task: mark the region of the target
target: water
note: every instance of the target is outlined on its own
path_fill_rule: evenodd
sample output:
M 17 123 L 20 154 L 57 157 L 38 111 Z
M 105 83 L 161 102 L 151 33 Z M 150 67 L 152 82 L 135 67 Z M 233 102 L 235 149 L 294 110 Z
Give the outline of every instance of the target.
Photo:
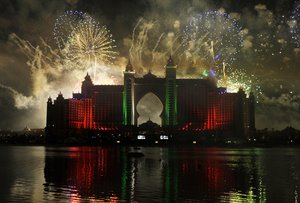
M 167 148 L 151 147 L 137 149 L 145 153 L 144 158 L 129 157 L 127 153 L 132 148 L 122 147 L 63 147 L 57 148 L 41 147 L 0 146 L 0 202 L 87 202 L 96 200 L 113 202 L 200 202 L 298 202 L 300 189 L 300 149 L 294 148 L 267 148 L 263 149 L 257 148 L 240 149 L 187 147 L 171 147 Z

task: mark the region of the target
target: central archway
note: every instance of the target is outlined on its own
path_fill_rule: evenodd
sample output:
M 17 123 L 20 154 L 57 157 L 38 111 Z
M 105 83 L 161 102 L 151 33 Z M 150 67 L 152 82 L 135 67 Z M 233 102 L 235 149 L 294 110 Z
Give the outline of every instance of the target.
M 138 102 L 136 106 L 137 114 L 138 112 L 138 117 L 137 122 L 138 126 L 146 122 L 150 119 L 152 122 L 156 123 L 161 126 L 162 124 L 162 120 L 161 116 L 164 107 L 162 102 L 161 101 L 154 93 L 150 92 L 146 94 L 138 101 Z

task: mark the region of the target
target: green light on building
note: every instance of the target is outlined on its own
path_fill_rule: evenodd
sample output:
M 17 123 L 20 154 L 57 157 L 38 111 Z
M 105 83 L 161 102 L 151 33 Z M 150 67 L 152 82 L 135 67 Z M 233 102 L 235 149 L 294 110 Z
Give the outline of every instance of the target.
M 127 97 L 126 92 L 126 86 L 125 86 L 123 94 L 123 125 L 127 125 L 127 102 L 126 101 Z

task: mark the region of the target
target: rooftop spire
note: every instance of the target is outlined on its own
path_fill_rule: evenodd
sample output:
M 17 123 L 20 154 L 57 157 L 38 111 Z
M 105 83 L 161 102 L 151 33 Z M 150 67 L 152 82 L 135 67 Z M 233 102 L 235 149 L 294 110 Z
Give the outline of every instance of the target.
M 48 103 L 52 103 L 52 99 L 49 95 L 48 102 Z
M 126 67 L 126 71 L 134 72 L 132 71 L 135 71 L 133 69 L 133 65 L 132 67 L 131 63 L 129 59 L 127 66 Z
M 93 84 L 92 80 L 89 74 L 88 75 L 88 71 L 84 79 L 83 83 L 86 83 Z
M 174 66 L 174 63 L 171 55 L 170 54 L 168 61 L 167 62 L 167 66 Z
M 91 80 L 90 75 L 89 76 L 88 71 L 85 77 L 85 80 Z

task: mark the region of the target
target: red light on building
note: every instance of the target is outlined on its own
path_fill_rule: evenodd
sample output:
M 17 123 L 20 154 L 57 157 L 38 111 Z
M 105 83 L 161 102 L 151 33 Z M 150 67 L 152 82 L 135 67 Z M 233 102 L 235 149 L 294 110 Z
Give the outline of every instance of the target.
M 92 99 L 88 98 L 86 98 L 82 100 L 83 102 L 83 128 L 86 129 L 92 129 L 93 127 L 93 110 Z
M 94 129 L 107 131 L 119 129 L 122 125 L 122 96 L 123 86 L 113 85 L 93 85 L 89 75 L 88 74 L 82 84 L 82 93 L 74 93 L 72 99 L 64 99 L 61 93 L 54 102 L 49 98 L 47 104 L 47 127 L 57 129 Z
M 83 113 L 83 102 L 79 100 L 73 99 L 65 99 L 64 104 L 64 114 L 65 128 L 74 128 L 76 129 L 83 128 L 83 118 L 84 120 Z

